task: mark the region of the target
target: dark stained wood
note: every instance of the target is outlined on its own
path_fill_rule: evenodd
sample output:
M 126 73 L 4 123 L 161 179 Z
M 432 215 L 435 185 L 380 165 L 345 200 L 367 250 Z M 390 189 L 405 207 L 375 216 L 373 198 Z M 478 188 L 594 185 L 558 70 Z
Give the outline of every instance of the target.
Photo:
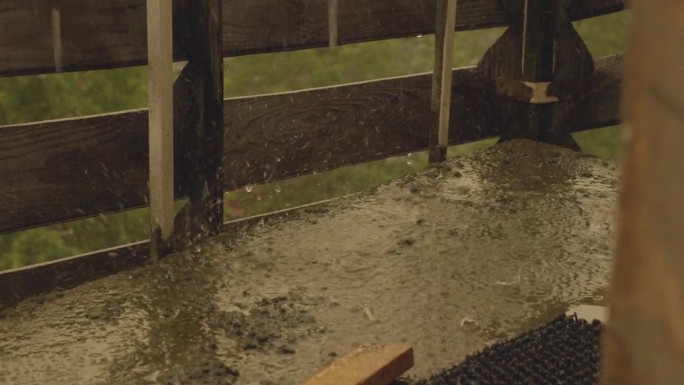
M 175 106 L 176 144 L 176 174 L 179 179 L 179 190 L 184 187 L 189 199 L 177 217 L 173 241 L 177 249 L 183 248 L 208 235 L 216 234 L 220 231 L 223 221 L 222 153 L 223 149 L 223 64 L 221 54 L 221 8 L 222 4 L 220 0 L 210 0 L 199 2 L 189 2 L 184 4 L 183 12 L 190 22 L 190 34 L 186 42 L 189 61 L 181 73 L 174 86 Z
M 22 228 L 31 227 L 145 205 L 148 197 L 147 184 L 147 111 L 140 110 L 131 112 L 0 127 L 0 213 L 0 233 Z
M 590 85 L 582 94 L 575 98 L 567 100 L 562 103 L 552 104 L 553 111 L 552 130 L 574 132 L 615 125 L 621 123 L 622 109 L 621 105 L 623 77 L 623 55 L 617 55 L 598 60 L 595 65 L 595 70 L 591 78 Z
M 507 121 L 512 122 L 502 134 L 502 139 L 528 138 L 575 149 L 580 149 L 563 125 L 553 125 L 554 117 L 554 105 L 547 103 L 553 100 L 578 98 L 589 88 L 594 65 L 593 60 L 586 46 L 572 25 L 568 10 L 559 1 L 533 0 L 502 0 L 502 5 L 509 10 L 511 17 L 511 24 L 500 39 L 487 51 L 479 65 L 481 72 L 497 87 L 499 96 L 510 96 L 507 89 L 502 90 L 501 86 L 510 87 L 523 82 L 541 83 L 550 82 L 548 93 L 541 99 L 548 99 L 546 104 L 531 104 L 531 93 L 527 95 L 528 101 L 508 103 L 502 106 L 501 114 L 505 116 Z
M 251 183 L 261 183 L 422 150 L 428 147 L 428 125 L 430 121 L 431 73 L 297 92 L 224 100 L 224 112 L 223 189 L 236 189 Z M 22 125 L 0 127 L 0 213 L 0 233 L 147 205 L 147 112 L 140 111 Z M 515 124 L 505 113 L 505 104 L 518 103 L 494 97 L 494 89 L 483 86 L 485 81 L 474 68 L 454 70 L 451 114 L 450 143 L 464 143 L 499 135 L 499 128 Z M 599 60 L 593 79 L 595 86 L 577 100 L 567 100 L 554 106 L 557 124 L 569 125 L 568 129 L 575 131 L 615 124 L 619 119 L 621 56 Z M 176 199 L 184 196 L 191 190 L 182 184 L 176 185 Z
M 149 241 L 143 241 L 128 245 L 107 249 L 72 257 L 11 270 L 0 272 L 0 308 L 14 305 L 20 301 L 29 297 L 60 289 L 72 288 L 86 282 L 100 278 L 132 267 L 144 265 L 149 260 Z
M 428 127 L 432 114 L 430 109 L 432 78 L 431 73 L 313 90 L 228 100 L 224 106 L 226 119 L 224 123 L 226 128 L 224 189 L 230 190 L 249 184 L 266 182 L 295 176 L 315 171 L 321 171 L 426 149 L 428 145 Z M 459 123 L 450 127 L 450 142 L 454 145 L 498 135 L 492 102 L 493 96 L 481 87 L 482 80 L 474 69 L 454 70 L 451 121 Z
M 55 72 L 52 30 L 50 12 L 53 3 L 60 12 L 62 45 L 62 71 L 88 70 L 145 64 L 147 58 L 145 15 L 145 0 L 71 0 L 49 1 L 3 0 L 0 5 L 0 77 Z M 222 34 L 223 56 L 230 56 L 328 46 L 328 29 L 327 0 L 223 0 Z M 338 12 L 339 44 L 411 36 L 434 33 L 435 0 L 340 0 Z M 468 30 L 506 25 L 510 16 L 498 7 L 498 0 L 459 0 L 456 30 Z M 568 16 L 573 20 L 619 11 L 624 8 L 624 0 L 586 0 L 572 2 Z M 174 0 L 175 59 L 180 60 L 187 58 L 188 38 L 188 15 L 181 11 L 190 0 Z

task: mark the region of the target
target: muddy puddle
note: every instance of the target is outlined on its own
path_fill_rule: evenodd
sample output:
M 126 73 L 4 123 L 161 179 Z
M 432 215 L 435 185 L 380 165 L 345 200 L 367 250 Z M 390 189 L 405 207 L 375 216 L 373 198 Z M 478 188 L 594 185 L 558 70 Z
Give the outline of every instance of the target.
M 408 342 L 415 348 L 416 365 L 408 377 L 420 378 L 443 369 L 498 339 L 512 337 L 578 305 L 605 305 L 613 240 L 618 177 L 615 163 L 528 141 L 514 141 L 450 161 L 445 167 L 425 171 L 380 187 L 376 191 L 303 210 L 289 217 L 264 222 L 241 234 L 223 234 L 181 255 L 172 256 L 155 265 L 115 275 L 65 292 L 30 300 L 0 315 L 0 384 L 298 384 L 337 358 L 364 343 Z

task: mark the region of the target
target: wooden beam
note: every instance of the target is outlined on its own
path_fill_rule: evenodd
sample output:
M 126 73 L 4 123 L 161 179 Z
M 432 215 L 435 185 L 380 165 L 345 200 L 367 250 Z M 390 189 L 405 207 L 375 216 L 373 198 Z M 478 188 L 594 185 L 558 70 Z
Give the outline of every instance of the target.
M 71 257 L 0 272 L 0 308 L 13 305 L 29 297 L 57 290 L 72 288 L 86 282 L 101 278 L 114 273 L 145 264 L 149 260 L 150 250 L 148 240 Z
M 188 195 L 189 199 L 177 217 L 176 224 L 179 228 L 174 237 L 174 248 L 179 249 L 194 243 L 206 236 L 218 233 L 223 222 L 222 158 L 224 133 L 223 124 L 223 62 L 221 54 L 221 44 L 222 38 L 220 18 L 221 12 L 221 0 L 209 0 L 198 2 L 188 2 L 182 12 L 189 17 L 191 32 L 187 42 L 189 60 L 174 86 L 174 94 L 177 100 L 175 105 L 176 139 L 178 143 L 176 156 L 178 188 Z
M 619 230 L 610 301 L 610 326 L 606 331 L 603 347 L 602 381 L 603 385 L 660 385 L 684 383 L 684 239 L 684 203 L 682 199 L 684 191 L 684 91 L 684 73 L 681 66 L 684 61 L 684 3 L 677 0 L 634 1 L 628 41 L 625 94 L 625 124 L 623 130 L 623 176 L 620 201 Z
M 88 70 L 147 64 L 145 0 L 60 0 L 58 9 L 61 21 L 62 71 Z M 329 46 L 329 41 L 327 0 L 223 0 L 222 28 L 223 32 L 222 52 L 224 57 L 250 54 Z M 58 70 L 55 62 L 50 1 L 2 0 L 0 6 L 0 77 L 54 72 Z M 435 0 L 338 0 L 338 44 L 344 44 L 434 33 L 436 10 Z M 500 9 L 498 0 L 459 0 L 456 30 L 469 30 L 508 25 L 508 14 Z M 624 8 L 624 0 L 586 0 L 573 2 L 569 9 L 570 19 L 575 20 L 615 12 Z M 177 61 L 187 59 L 188 15 L 176 12 L 174 27 L 175 46 L 174 56 Z M 173 0 L 174 8 L 182 8 L 190 0 Z
M 330 366 L 301 385 L 388 385 L 394 380 L 407 371 L 414 365 L 413 348 L 408 345 L 366 345 L 332 363 Z
M 160 252 L 161 242 L 167 241 L 173 232 L 174 218 L 174 164 L 173 131 L 173 112 L 172 33 L 172 10 L 171 3 L 167 0 L 147 0 L 148 63 L 149 123 L 149 177 L 152 253 L 156 257 Z
M 431 73 L 303 91 L 224 100 L 223 189 L 236 189 L 249 184 L 266 182 L 427 149 L 432 83 Z M 0 127 L 0 211 L 0 233 L 144 206 L 149 202 L 147 189 L 148 117 L 145 109 L 120 113 Z M 478 72 L 471 68 L 453 70 L 452 119 L 458 119 L 460 125 L 451 127 L 450 144 L 461 144 L 498 135 L 498 128 L 515 123 L 514 117 L 496 113 L 516 102 L 495 98 L 493 90 L 487 88 Z M 582 97 L 554 105 L 556 122 L 576 131 L 614 125 L 620 121 L 619 95 L 621 90 L 622 56 L 599 59 L 590 89 Z M 189 181 L 177 176 L 175 199 L 189 195 Z M 184 169 L 181 143 L 175 140 L 177 170 Z M 185 130 L 180 123 L 177 130 Z

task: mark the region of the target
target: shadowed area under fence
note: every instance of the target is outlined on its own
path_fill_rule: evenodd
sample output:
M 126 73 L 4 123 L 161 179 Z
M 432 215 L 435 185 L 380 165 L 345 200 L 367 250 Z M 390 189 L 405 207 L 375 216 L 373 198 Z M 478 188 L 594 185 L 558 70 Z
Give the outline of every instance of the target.
M 128 384 L 132 383 L 297 384 L 362 343 L 409 343 L 415 347 L 416 367 L 408 374 L 419 379 L 452 365 L 487 344 L 532 328 L 579 304 L 605 305 L 614 231 L 613 217 L 617 193 L 617 163 L 534 142 L 515 140 L 446 163 L 445 167 L 432 169 L 383 185 L 373 192 L 317 206 L 259 224 L 239 234 L 222 234 L 182 255 L 173 255 L 152 266 L 124 272 L 63 292 L 33 299 L 0 313 L 0 383 L 25 384 Z

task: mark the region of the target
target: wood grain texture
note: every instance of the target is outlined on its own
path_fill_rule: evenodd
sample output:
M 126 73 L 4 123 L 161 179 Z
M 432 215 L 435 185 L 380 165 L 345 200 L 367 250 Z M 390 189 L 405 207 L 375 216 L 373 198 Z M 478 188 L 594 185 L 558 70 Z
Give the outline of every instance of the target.
M 145 0 L 61 0 L 58 7 L 61 21 L 62 71 L 88 70 L 145 64 L 147 60 Z M 327 0 L 222 0 L 223 56 L 232 56 L 327 46 L 329 38 Z M 0 76 L 10 76 L 56 72 L 51 23 L 51 6 L 49 1 L 3 0 L 0 4 Z M 338 7 L 338 43 L 342 44 L 434 33 L 435 0 L 340 0 Z M 456 30 L 467 30 L 507 25 L 509 15 L 500 9 L 497 0 L 459 0 Z M 572 2 L 568 16 L 573 20 L 619 11 L 624 8 L 624 0 L 586 0 Z M 174 53 L 176 60 L 185 60 L 189 31 L 187 15 L 180 11 L 190 0 L 174 0 L 174 38 L 176 42 Z
M 409 345 L 365 345 L 333 362 L 330 366 L 302 384 L 303 385 L 387 385 L 414 366 L 413 348 Z
M 147 144 L 147 111 L 140 110 L 130 112 L 0 127 L 0 189 L 0 233 L 20 228 L 30 227 L 145 205 L 147 201 Z
M 432 77 L 430 73 L 370 82 L 296 92 L 224 100 L 223 188 L 229 190 L 255 183 L 261 183 L 417 151 L 428 148 L 428 128 L 432 114 L 430 109 Z M 123 113 L 12 126 L 0 127 L 0 211 L 0 233 L 147 205 L 147 112 L 140 110 Z M 464 143 L 499 135 L 499 128 L 519 124 L 501 111 L 506 111 L 502 105 L 516 102 L 495 98 L 493 87 L 487 87 L 475 68 L 454 70 L 450 134 L 450 144 Z M 613 57 L 598 61 L 593 87 L 579 100 L 569 100 L 555 105 L 556 124 L 569 125 L 568 129 L 575 131 L 616 124 L 620 117 L 619 98 L 621 85 L 622 57 Z M 187 195 L 188 187 L 177 183 L 175 197 Z
M 432 79 L 431 73 L 312 90 L 227 100 L 224 109 L 226 133 L 224 152 L 224 189 L 231 190 L 249 184 L 268 182 L 313 172 L 327 170 L 421 150 L 428 148 L 428 128 L 432 114 L 430 107 Z M 493 95 L 482 86 L 482 81 L 475 68 L 455 70 L 453 74 L 453 89 L 451 115 L 451 124 L 449 136 L 452 145 L 497 136 Z
M 156 256 L 160 254 L 160 243 L 169 239 L 173 231 L 174 219 L 174 116 L 173 112 L 174 100 L 173 96 L 172 49 L 172 11 L 171 4 L 164 0 L 147 0 L 148 52 L 149 61 L 148 68 L 148 85 L 149 109 L 148 113 L 149 153 L 149 186 L 150 208 L 150 228 L 152 232 L 152 253 Z

